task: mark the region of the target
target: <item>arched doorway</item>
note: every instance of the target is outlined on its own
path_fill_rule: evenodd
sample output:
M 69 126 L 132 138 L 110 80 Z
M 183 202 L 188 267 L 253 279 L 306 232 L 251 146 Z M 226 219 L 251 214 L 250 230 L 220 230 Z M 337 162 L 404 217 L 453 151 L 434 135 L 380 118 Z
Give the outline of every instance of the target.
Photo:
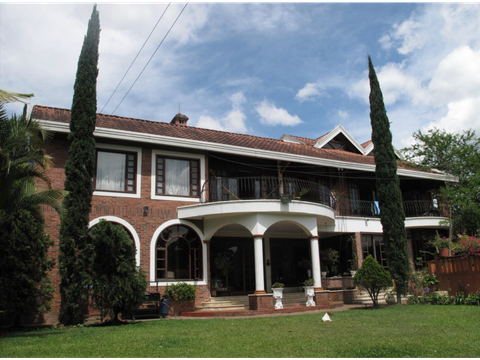
M 255 275 L 254 252 L 254 245 L 252 235 L 247 229 L 240 225 L 232 224 L 224 227 L 217 231 L 211 239 L 210 246 L 210 261 L 211 287 L 212 295 L 223 296 L 252 294 L 255 290 Z
M 284 283 L 286 288 L 290 288 L 290 291 L 295 291 L 301 289 L 304 281 L 313 276 L 312 271 L 312 262 L 311 249 L 309 237 L 305 231 L 294 222 L 282 221 L 271 226 L 265 233 L 265 241 L 267 249 L 266 253 L 267 259 L 267 265 L 266 278 L 267 276 L 266 288 L 269 289 L 273 283 L 278 282 Z

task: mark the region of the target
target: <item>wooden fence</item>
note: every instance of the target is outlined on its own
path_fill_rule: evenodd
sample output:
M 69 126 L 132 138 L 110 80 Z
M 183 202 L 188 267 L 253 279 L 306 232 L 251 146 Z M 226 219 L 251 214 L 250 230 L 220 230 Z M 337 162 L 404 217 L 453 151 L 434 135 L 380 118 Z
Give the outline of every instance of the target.
M 439 281 L 438 286 L 438 290 L 444 291 L 448 291 L 449 295 L 454 295 L 458 292 L 463 291 L 465 295 L 476 292 L 480 290 L 480 257 L 476 256 L 465 256 L 443 257 L 436 255 L 433 261 L 428 261 L 428 269 L 430 274 L 435 274 Z

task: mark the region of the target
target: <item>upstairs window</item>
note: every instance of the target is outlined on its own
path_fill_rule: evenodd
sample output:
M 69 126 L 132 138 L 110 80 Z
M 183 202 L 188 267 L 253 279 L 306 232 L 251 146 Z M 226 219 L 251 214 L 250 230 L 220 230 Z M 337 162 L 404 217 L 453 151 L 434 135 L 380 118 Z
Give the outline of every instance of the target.
M 156 156 L 156 195 L 182 196 L 189 197 L 198 197 L 200 192 L 199 185 L 200 172 L 199 169 L 199 160 L 195 159 L 191 159 L 169 158 L 161 156 Z
M 97 150 L 96 174 L 94 183 L 96 191 L 106 191 L 117 192 L 136 193 L 137 158 L 137 154 L 135 153 L 117 151 Z

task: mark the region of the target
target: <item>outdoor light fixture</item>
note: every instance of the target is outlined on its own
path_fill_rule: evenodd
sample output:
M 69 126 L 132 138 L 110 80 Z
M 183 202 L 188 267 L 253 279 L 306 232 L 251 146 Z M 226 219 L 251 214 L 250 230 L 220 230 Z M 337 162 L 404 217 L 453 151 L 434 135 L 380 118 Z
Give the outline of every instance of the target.
M 143 206 L 143 216 L 146 217 L 148 216 L 148 206 Z
M 266 264 L 268 266 L 270 266 L 270 263 L 269 259 L 267 259 Z

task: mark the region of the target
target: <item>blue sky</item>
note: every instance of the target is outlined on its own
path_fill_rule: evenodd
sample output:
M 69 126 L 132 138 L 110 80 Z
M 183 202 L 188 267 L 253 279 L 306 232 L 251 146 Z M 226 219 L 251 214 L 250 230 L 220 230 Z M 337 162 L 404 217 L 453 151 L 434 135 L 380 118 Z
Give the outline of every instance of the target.
M 401 148 L 411 143 L 411 133 L 434 126 L 457 132 L 471 128 L 480 133 L 480 4 L 395 3 L 190 3 L 129 94 L 116 110 L 115 115 L 169 122 L 179 109 L 190 118 L 189 125 L 275 138 L 285 133 L 304 137 L 317 138 L 341 123 L 360 143 L 369 140 L 371 132 L 368 99 L 367 54 L 371 55 L 382 87 L 396 147 Z M 36 93 L 31 103 L 70 109 L 78 58 L 92 8 L 92 3 L 48 4 L 1 3 L 0 11 L 0 88 L 13 91 Z M 140 4 L 102 3 L 98 5 L 101 27 L 98 91 L 98 112 L 102 109 L 168 3 Z M 102 113 L 112 113 L 147 62 L 186 3 L 175 3 L 170 6 L 125 79 Z M 22 111 L 18 105 L 9 105 L 9 111 Z

